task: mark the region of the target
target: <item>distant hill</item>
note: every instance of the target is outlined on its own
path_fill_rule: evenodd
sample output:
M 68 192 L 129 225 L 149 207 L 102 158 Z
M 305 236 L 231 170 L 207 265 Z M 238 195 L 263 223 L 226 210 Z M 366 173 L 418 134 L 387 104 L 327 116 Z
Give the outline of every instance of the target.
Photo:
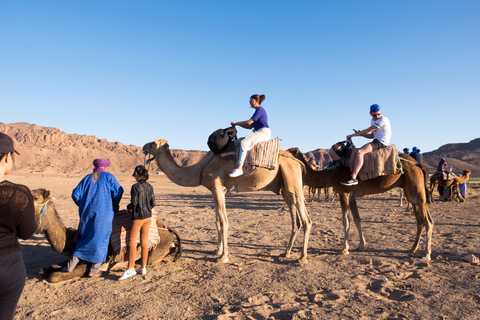
M 92 163 L 94 159 L 99 158 L 109 159 L 112 164 L 110 168 L 110 172 L 131 172 L 135 166 L 144 163 L 144 156 L 142 152 L 142 146 L 127 145 L 117 142 L 110 142 L 105 139 L 99 139 L 93 136 L 73 134 L 67 134 L 59 129 L 48 127 L 42 127 L 34 124 L 24 123 L 17 123 L 7 124 L 0 122 L 0 131 L 10 136 L 15 141 L 15 148 L 20 154 L 16 159 L 14 170 L 30 172 L 73 173 L 82 173 L 90 172 L 93 167 Z M 188 151 L 171 149 L 172 154 L 179 165 L 186 166 L 198 162 L 201 157 L 207 153 L 203 151 Z M 153 161 L 149 168 L 152 173 L 159 170 Z
M 15 164 L 15 170 L 27 172 L 76 173 L 85 173 L 92 170 L 92 163 L 95 158 L 107 158 L 112 162 L 110 172 L 131 172 L 136 165 L 144 163 L 144 157 L 141 150 L 142 146 L 126 145 L 119 142 L 110 142 L 105 139 L 99 139 L 93 136 L 73 134 L 68 134 L 56 128 L 44 127 L 27 123 L 17 123 L 7 124 L 0 122 L 0 131 L 9 135 L 15 142 L 15 147 L 20 153 Z M 423 154 L 424 163 L 432 174 L 435 170 L 440 158 L 444 157 L 453 168 L 455 173 L 460 173 L 464 170 L 470 170 L 473 177 L 480 177 L 480 137 L 467 143 L 447 144 L 434 151 Z M 179 165 L 188 166 L 197 162 L 208 152 L 204 151 L 171 149 L 172 154 Z M 307 157 L 313 157 L 322 164 L 329 163 L 328 149 L 317 149 L 306 153 Z M 152 163 L 149 170 L 153 173 L 158 171 L 156 164 Z

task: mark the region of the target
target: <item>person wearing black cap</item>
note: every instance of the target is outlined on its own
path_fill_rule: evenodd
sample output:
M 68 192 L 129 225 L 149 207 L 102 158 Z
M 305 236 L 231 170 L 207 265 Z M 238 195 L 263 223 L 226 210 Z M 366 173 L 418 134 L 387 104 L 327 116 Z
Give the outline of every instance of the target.
M 13 153 L 19 154 L 14 148 L 13 140 L 6 134 L 0 132 L 0 319 L 13 319 L 17 305 L 25 284 L 26 272 L 23 256 L 23 250 L 17 238 L 28 239 L 33 235 L 37 228 L 35 217 L 33 198 L 31 192 L 26 186 L 13 183 L 5 180 L 5 176 L 11 172 L 14 162 L 14 158 Z
M 132 224 L 129 241 L 129 258 L 128 267 L 123 274 L 118 280 L 123 280 L 138 274 L 146 275 L 146 266 L 148 259 L 148 237 L 149 229 L 151 224 L 152 210 L 156 206 L 154 191 L 153 187 L 147 181 L 149 178 L 148 170 L 142 165 L 140 165 L 135 168 L 133 175 L 138 182 L 131 187 L 131 201 L 127 208 L 128 212 L 132 214 Z M 140 233 L 141 257 L 141 266 L 136 272 L 134 268 L 137 254 L 137 240 Z
M 391 138 L 391 126 L 388 118 L 381 114 L 381 110 L 379 104 L 374 104 L 370 106 L 371 123 L 370 127 L 360 131 L 355 130 L 355 133 L 347 135 L 346 139 L 349 140 L 353 137 L 360 136 L 371 139 L 375 139 L 373 141 L 364 145 L 355 152 L 355 162 L 351 177 L 347 180 L 340 183 L 347 186 L 358 185 L 356 178 L 364 162 L 364 155 L 371 152 L 388 146 Z

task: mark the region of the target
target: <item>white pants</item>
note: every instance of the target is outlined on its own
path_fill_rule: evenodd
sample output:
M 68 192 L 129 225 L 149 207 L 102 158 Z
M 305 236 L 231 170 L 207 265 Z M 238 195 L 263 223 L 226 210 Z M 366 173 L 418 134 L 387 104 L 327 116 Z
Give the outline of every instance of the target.
M 251 150 L 256 143 L 267 141 L 271 139 L 271 132 L 270 128 L 263 128 L 254 132 L 243 139 L 241 141 L 241 146 L 239 156 L 238 165 L 243 166 L 246 157 L 247 151 Z

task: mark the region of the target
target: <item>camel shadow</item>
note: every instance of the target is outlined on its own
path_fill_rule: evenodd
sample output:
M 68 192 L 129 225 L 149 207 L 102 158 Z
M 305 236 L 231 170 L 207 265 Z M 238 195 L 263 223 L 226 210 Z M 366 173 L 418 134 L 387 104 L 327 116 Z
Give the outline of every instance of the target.
M 286 205 L 281 197 L 274 194 L 269 193 L 267 194 L 273 198 L 267 199 L 254 197 L 243 194 L 227 194 L 226 199 L 229 209 L 238 209 L 249 210 L 257 208 L 274 207 L 278 207 Z M 204 208 L 208 206 L 214 209 L 214 202 L 211 195 L 183 194 L 171 194 L 166 197 L 156 197 L 156 201 L 160 203 L 175 203 L 188 201 L 192 201 L 191 207 L 198 208 Z
M 42 233 L 37 232 L 28 240 L 22 241 L 21 243 L 24 251 L 23 254 L 26 270 L 26 274 L 28 279 L 37 278 L 37 272 L 42 268 L 56 264 L 60 264 L 66 261 L 67 257 L 61 255 L 53 250 Z
M 252 261 L 254 260 L 262 262 L 280 264 L 287 264 L 296 263 L 297 258 L 296 255 L 296 251 L 292 252 L 293 258 L 287 259 L 277 253 L 284 251 L 284 247 L 280 245 L 278 246 L 255 244 L 246 244 L 241 242 L 237 242 L 229 242 L 229 247 L 241 249 L 230 252 L 231 256 L 231 260 L 245 260 Z M 215 253 L 216 249 L 212 250 L 197 248 L 200 247 L 212 246 L 216 248 L 217 242 L 211 241 L 187 240 L 183 239 L 184 248 L 182 252 L 184 257 L 188 257 L 195 260 L 203 260 L 209 262 L 216 262 L 218 257 Z M 298 249 L 298 255 L 301 256 L 301 246 Z

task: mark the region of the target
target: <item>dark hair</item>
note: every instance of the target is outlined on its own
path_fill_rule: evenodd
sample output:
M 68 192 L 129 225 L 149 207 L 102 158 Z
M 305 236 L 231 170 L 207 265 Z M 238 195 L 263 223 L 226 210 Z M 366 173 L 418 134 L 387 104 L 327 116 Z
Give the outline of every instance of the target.
M 265 99 L 265 95 L 261 95 L 255 94 L 251 96 L 250 99 L 254 99 L 255 100 L 261 105 L 261 104 Z
M 0 153 L 0 161 L 8 154 L 10 154 L 13 160 L 14 160 L 13 153 L 14 152 L 9 152 L 11 153 Z
M 149 175 L 148 170 L 142 165 L 140 165 L 135 168 L 134 173 L 133 175 L 137 174 L 139 182 L 145 182 L 149 179 Z

